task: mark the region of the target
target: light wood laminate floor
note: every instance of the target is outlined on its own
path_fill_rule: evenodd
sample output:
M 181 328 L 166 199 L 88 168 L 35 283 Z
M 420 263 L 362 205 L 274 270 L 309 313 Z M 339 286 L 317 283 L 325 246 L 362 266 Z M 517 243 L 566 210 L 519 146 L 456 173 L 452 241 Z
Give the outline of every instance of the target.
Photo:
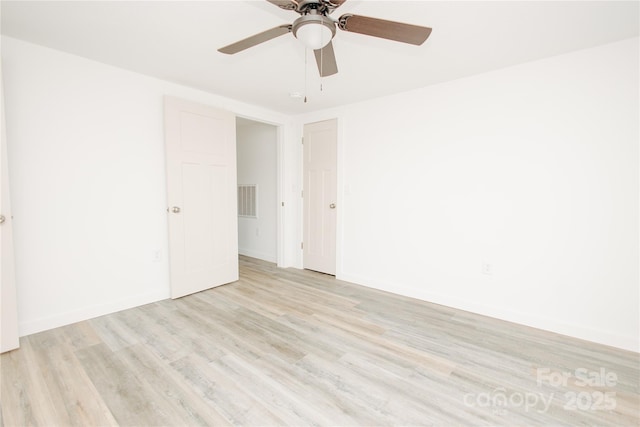
M 639 425 L 639 355 L 335 280 L 332 276 L 291 269 L 278 269 L 272 264 L 241 256 L 241 281 L 176 300 L 166 300 L 21 338 L 21 349 L 1 355 L 1 422 L 7 426 L 41 425 L 219 426 L 232 425 L 250 426 L 525 425 Z

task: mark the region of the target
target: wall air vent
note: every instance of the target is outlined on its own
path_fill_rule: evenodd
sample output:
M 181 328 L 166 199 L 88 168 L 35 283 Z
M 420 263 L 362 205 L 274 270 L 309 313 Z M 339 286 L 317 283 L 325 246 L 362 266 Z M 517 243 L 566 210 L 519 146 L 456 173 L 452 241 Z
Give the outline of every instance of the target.
M 238 217 L 257 218 L 257 184 L 248 184 L 246 185 L 238 185 Z

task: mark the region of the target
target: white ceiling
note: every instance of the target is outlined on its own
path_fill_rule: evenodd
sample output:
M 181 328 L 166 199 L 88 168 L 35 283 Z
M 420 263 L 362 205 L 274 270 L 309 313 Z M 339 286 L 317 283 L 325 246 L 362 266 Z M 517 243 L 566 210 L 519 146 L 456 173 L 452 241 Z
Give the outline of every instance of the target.
M 232 56 L 218 53 L 216 49 L 261 31 L 293 21 L 298 14 L 280 9 L 265 1 L 42 1 L 18 1 L 1 1 L 2 34 L 72 53 L 99 61 L 289 114 L 307 112 L 408 90 L 516 64 L 636 36 L 639 32 L 639 2 L 522 1 L 367 1 L 349 0 L 332 15 L 336 17 L 346 12 L 433 27 L 433 32 L 425 44 L 420 47 L 339 31 L 333 41 L 340 73 L 320 80 L 311 51 L 305 72 L 305 49 L 290 33 Z M 307 93 L 308 102 L 290 97 L 293 92 Z

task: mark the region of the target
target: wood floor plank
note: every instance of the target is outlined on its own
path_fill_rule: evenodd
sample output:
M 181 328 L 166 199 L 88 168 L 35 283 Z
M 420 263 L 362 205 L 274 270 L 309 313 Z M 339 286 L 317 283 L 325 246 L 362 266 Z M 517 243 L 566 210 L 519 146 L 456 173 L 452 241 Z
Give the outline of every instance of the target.
M 136 371 L 129 368 L 123 360 L 105 344 L 99 344 L 76 352 L 80 362 L 114 416 L 119 425 L 128 426 L 151 425 L 169 425 L 170 418 L 167 414 L 163 401 L 157 399 L 155 392 L 148 384 L 145 379 L 138 375 Z
M 273 413 L 286 425 L 326 425 L 332 421 L 315 409 L 313 402 L 306 401 L 293 393 L 285 386 L 263 366 L 257 368 L 252 361 L 248 361 L 236 355 L 229 355 L 209 363 L 210 366 L 214 366 L 219 372 L 223 373 L 247 395 L 253 397 L 256 401 L 264 402 Z
M 86 321 L 76 323 L 60 327 L 57 331 L 61 340 L 63 340 L 69 344 L 72 348 L 76 350 L 88 347 L 100 343 L 101 339 L 92 326 L 90 322 Z
M 201 321 L 197 317 L 191 316 L 178 309 L 171 310 L 169 316 L 162 305 L 155 304 L 143 306 L 142 310 L 146 316 L 156 319 L 156 327 L 169 339 L 178 341 L 183 350 L 187 354 L 196 354 L 202 358 L 212 360 L 225 354 L 218 341 L 218 337 L 221 333 L 218 329 L 213 327 L 210 323 Z M 159 349 L 155 348 L 154 352 L 161 353 Z M 170 360 L 164 354 L 163 358 Z
M 22 338 L 20 349 L 0 355 L 0 426 L 78 426 L 107 425 L 142 426 L 252 426 L 531 425 L 640 426 L 640 354 L 629 352 L 340 281 L 331 276 L 303 270 L 277 268 L 274 264 L 241 256 L 240 281 L 175 300 L 165 300 Z M 585 384 L 584 379 L 602 373 L 616 376 L 608 384 Z M 607 396 L 609 404 L 597 406 Z
M 345 426 L 353 426 L 363 422 L 362 416 L 357 417 L 358 410 L 327 387 L 323 387 L 317 384 L 317 379 L 309 377 L 308 372 L 296 364 L 285 363 L 280 359 L 271 355 L 266 355 L 254 362 L 257 369 L 268 373 L 281 384 L 293 393 L 307 405 L 313 405 L 316 410 L 321 413 L 323 418 L 331 421 L 329 423 L 323 424 L 316 420 L 314 424 Z
M 149 386 L 155 393 L 155 398 L 163 401 L 162 408 L 168 421 L 166 425 L 215 426 L 229 425 L 228 421 L 213 407 L 201 400 L 192 388 L 187 385 L 176 371 L 166 369 L 166 361 L 159 357 L 145 345 L 136 345 L 119 351 L 118 354 L 123 363 Z
M 32 401 L 38 398 L 37 394 L 33 387 L 29 374 L 28 361 L 24 352 L 11 351 L 0 356 L 0 367 L 1 383 L 0 400 L 2 405 L 3 425 L 10 426 L 39 426 L 38 419 L 42 417 L 41 410 L 35 407 L 36 403 Z M 21 345 L 24 345 L 25 339 L 21 338 Z
M 74 426 L 99 425 L 117 425 L 113 416 L 77 359 L 74 350 L 68 343 L 67 339 L 60 339 L 62 334 L 55 336 L 51 334 L 41 333 L 26 338 L 33 353 L 34 366 L 30 369 L 35 369 L 41 379 L 46 385 L 46 394 L 51 397 L 53 406 L 56 412 L 55 418 L 65 425 Z
M 100 343 L 103 343 L 107 345 L 112 352 L 138 343 L 139 341 L 136 331 L 129 328 L 121 322 L 121 311 L 107 316 L 102 316 L 89 321 L 101 340 Z
M 233 425 L 247 426 L 258 425 L 284 425 L 283 420 L 278 417 L 269 409 L 268 405 L 243 392 L 239 385 L 228 372 L 221 370 L 214 364 L 208 363 L 194 356 L 188 356 L 180 360 L 171 363 L 171 366 L 183 376 L 186 383 L 190 385 L 208 404 L 216 408 L 219 413 Z

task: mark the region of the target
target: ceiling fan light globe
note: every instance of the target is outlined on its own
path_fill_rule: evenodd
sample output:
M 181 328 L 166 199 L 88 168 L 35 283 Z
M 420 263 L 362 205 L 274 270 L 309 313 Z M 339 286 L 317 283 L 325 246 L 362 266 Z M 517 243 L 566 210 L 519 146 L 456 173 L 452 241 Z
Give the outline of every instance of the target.
M 295 34 L 296 38 L 302 42 L 307 48 L 314 50 L 320 49 L 327 45 L 332 39 L 333 35 L 331 30 L 326 26 L 321 23 L 308 23 L 305 25 L 300 26 Z
M 336 32 L 336 27 L 334 21 L 316 12 L 304 15 L 295 20 L 292 26 L 292 31 L 295 37 L 303 43 L 307 47 L 313 50 L 321 49 L 330 43 Z

